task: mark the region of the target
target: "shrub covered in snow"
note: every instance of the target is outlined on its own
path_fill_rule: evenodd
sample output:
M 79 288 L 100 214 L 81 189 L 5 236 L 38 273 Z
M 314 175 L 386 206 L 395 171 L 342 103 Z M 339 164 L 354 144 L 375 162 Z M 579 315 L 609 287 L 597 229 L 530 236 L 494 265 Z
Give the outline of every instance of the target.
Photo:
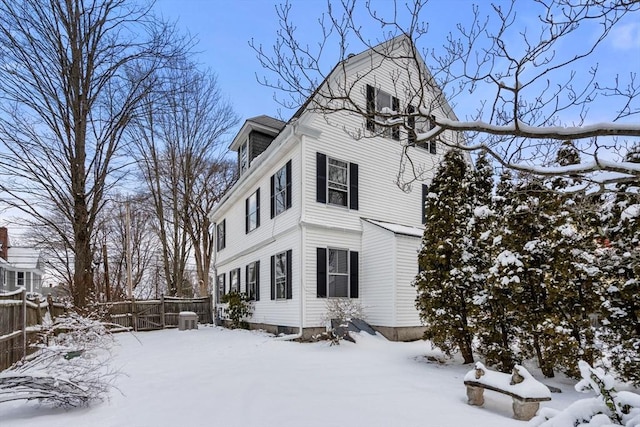
M 637 427 L 640 423 L 640 395 L 625 391 L 615 391 L 615 380 L 601 369 L 592 367 L 584 361 L 579 361 L 579 368 L 583 379 L 574 387 L 581 392 L 595 392 L 596 397 L 576 401 L 564 410 L 559 412 L 548 408 L 540 410 L 538 416 L 531 420 L 531 425 L 538 427 L 603 427 L 623 425 L 629 427 Z

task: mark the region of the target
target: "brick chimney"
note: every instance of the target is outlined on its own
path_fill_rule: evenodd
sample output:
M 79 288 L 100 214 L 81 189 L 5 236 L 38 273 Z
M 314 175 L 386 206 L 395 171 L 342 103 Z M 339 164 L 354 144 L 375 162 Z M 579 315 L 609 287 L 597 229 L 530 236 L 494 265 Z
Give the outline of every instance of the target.
M 8 237 L 8 229 L 5 227 L 0 227 L 0 257 L 4 259 L 4 260 L 8 260 L 8 248 L 9 244 Z

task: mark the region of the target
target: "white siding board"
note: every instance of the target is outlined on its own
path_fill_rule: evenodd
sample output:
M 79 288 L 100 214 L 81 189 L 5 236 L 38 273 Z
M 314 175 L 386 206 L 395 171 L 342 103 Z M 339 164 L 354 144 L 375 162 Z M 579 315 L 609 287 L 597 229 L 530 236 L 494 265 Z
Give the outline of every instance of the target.
M 415 300 L 417 293 L 415 287 L 411 286 L 418 272 L 418 251 L 422 240 L 418 237 L 396 235 L 396 251 L 395 255 L 397 264 L 396 289 L 395 310 L 397 314 L 395 326 L 400 327 L 417 326 L 421 326 L 421 324 L 418 311 L 415 306 Z
M 380 326 L 394 326 L 394 293 L 394 282 L 395 258 L 393 254 L 394 239 L 392 233 L 370 224 L 364 222 L 363 227 L 361 269 L 360 294 L 361 302 L 364 307 L 368 322 L 373 325 Z

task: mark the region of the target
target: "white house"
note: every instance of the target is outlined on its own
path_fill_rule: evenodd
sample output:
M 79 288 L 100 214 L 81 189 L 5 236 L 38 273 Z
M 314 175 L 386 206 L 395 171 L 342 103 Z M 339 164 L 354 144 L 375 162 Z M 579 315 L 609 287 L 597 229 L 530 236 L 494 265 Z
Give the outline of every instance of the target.
M 23 247 L 11 246 L 9 239 L 7 227 L 0 227 L 0 291 L 12 291 L 23 287 L 29 292 L 40 292 L 42 285 L 42 278 L 44 267 L 41 252 L 36 249 L 29 247 Z
M 247 119 L 229 148 L 238 153 L 239 180 L 209 215 L 216 226 L 216 252 L 214 266 L 216 272 L 217 298 L 231 290 L 246 292 L 254 301 L 250 325 L 277 333 L 297 333 L 307 337 L 325 330 L 324 316 L 328 298 L 352 298 L 364 306 L 365 320 L 390 340 L 420 339 L 423 329 L 414 302 L 417 293 L 411 284 L 418 271 L 417 257 L 423 230 L 425 181 L 414 183 L 410 191 L 402 191 L 396 184 L 401 153 L 407 149 L 413 163 L 424 169 L 428 181 L 443 156 L 443 147 L 434 144 L 415 146 L 407 132 L 399 127 L 383 131 L 361 116 L 344 112 L 333 113 L 329 122 L 307 102 L 287 123 L 265 116 Z M 415 87 L 418 73 L 427 73 L 426 68 L 404 72 L 378 52 L 412 51 L 409 38 L 399 37 L 340 62 L 325 82 L 355 79 L 360 87 L 356 96 L 369 114 L 385 109 L 416 109 L 396 88 Z M 455 115 L 446 104 L 431 113 L 455 120 Z M 353 139 L 343 129 L 362 128 L 364 138 Z M 402 78 L 413 79 L 410 85 L 402 85 Z

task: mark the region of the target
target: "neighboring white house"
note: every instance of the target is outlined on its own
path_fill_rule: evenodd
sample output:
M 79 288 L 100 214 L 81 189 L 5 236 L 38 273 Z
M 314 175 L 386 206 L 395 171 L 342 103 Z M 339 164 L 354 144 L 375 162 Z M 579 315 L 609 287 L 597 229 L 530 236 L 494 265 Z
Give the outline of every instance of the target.
M 345 113 L 332 113 L 329 125 L 323 114 L 309 108 L 307 103 L 287 123 L 265 116 L 247 119 L 229 148 L 238 152 L 239 180 L 209 215 L 216 226 L 216 254 L 214 263 L 218 298 L 231 290 L 246 292 L 254 301 L 250 325 L 277 333 L 301 333 L 305 338 L 325 330 L 325 315 L 328 298 L 353 298 L 364 307 L 365 320 L 390 340 L 420 339 L 423 330 L 415 304 L 416 290 L 410 285 L 418 272 L 417 257 L 423 230 L 425 181 L 413 183 L 411 191 L 402 191 L 396 184 L 402 150 L 407 149 L 413 162 L 426 170 L 427 181 L 432 176 L 444 153 L 443 147 L 434 145 L 412 146 L 409 135 L 398 127 L 381 133 L 361 116 Z M 395 89 L 403 83 L 396 78 L 415 78 L 418 72 L 403 73 L 374 49 L 350 57 L 335 68 L 329 79 L 349 79 L 354 76 L 361 80 L 361 105 L 373 114 L 385 108 L 396 110 L 416 108 Z M 411 51 L 412 45 L 407 37 L 399 37 L 380 45 L 385 49 Z M 343 129 L 361 127 L 366 137 L 354 140 Z M 444 104 L 434 115 L 457 120 L 450 108 Z
M 41 252 L 36 249 L 29 247 L 23 247 L 11 246 L 9 239 L 7 227 L 0 227 L 0 292 L 5 291 L 12 291 L 23 287 L 29 292 L 41 292 L 44 267 Z

